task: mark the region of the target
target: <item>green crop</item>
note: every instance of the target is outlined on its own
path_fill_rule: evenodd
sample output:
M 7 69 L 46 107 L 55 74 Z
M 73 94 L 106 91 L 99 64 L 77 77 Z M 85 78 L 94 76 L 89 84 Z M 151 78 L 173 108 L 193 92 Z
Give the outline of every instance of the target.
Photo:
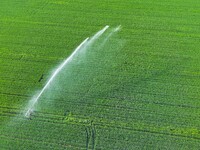
M 17 149 L 21 150 L 50 149 L 110 149 L 117 150 L 125 149 L 129 150 L 136 149 L 200 149 L 200 122 L 199 118 L 200 112 L 200 69 L 199 52 L 200 44 L 199 40 L 200 36 L 200 2 L 193 0 L 109 0 L 98 1 L 92 0 L 7 0 L 0 2 L 0 123 L 0 149 Z M 91 36 L 107 25 L 111 26 L 102 36 L 78 55 L 63 70 L 40 98 L 30 118 L 24 117 L 24 112 L 28 103 L 44 86 L 55 69 L 60 63 L 64 61 L 83 40 Z M 122 28 L 117 32 L 111 34 L 120 24 Z

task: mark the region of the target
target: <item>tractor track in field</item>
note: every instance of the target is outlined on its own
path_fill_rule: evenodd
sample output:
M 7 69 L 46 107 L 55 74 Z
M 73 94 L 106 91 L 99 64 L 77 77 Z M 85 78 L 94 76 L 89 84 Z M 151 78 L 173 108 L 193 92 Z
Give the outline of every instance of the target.
M 29 95 L 21 94 L 12 93 L 0 92 L 0 94 L 4 95 L 8 95 L 21 97 L 25 97 L 29 98 L 30 96 Z
M 34 119 L 37 118 L 37 121 L 53 123 L 65 124 L 65 122 L 63 122 L 63 118 L 64 118 L 61 114 L 60 116 L 58 115 L 54 115 L 50 116 L 49 114 L 47 117 L 45 113 L 41 115 L 32 115 L 30 119 Z M 140 122 L 144 122 L 144 119 L 139 119 L 135 117 L 131 117 L 128 121 L 126 117 L 117 116 L 119 117 L 111 117 L 107 116 L 106 118 L 110 120 L 110 121 L 121 120 L 126 120 L 125 124 L 126 123 L 129 123 L 131 121 L 137 121 L 139 120 Z M 1 116 L 10 117 L 15 117 L 16 115 L 20 115 L 17 117 L 25 120 L 23 113 L 17 112 L 4 111 L 0 113 Z M 147 122 L 145 123 L 156 123 L 154 124 L 161 122 L 162 124 L 162 121 L 158 121 L 150 120 Z M 97 118 L 101 120 L 102 118 L 102 120 L 106 117 L 99 116 L 95 116 L 95 118 Z M 87 119 L 88 116 L 83 117 L 83 116 L 81 117 L 77 117 L 77 119 Z M 189 127 L 187 126 L 182 126 L 185 127 Z
M 8 57 L 3 56 L 5 57 L 0 57 L 0 58 L 8 61 L 12 60 L 13 61 L 17 61 L 21 63 L 33 62 L 31 63 L 35 62 L 36 63 L 42 63 L 51 64 L 58 61 L 59 58 L 55 59 L 56 60 L 51 59 L 47 59 L 41 58 L 35 59 L 38 57 L 34 58 L 29 57 L 31 58 L 23 58 L 23 56 L 17 57 L 6 56 Z M 7 67 L 9 65 L 3 65 Z
M 157 134 L 171 136 L 187 138 L 191 139 L 200 140 L 200 137 L 192 136 L 190 136 L 178 134 L 169 133 L 169 131 L 163 130 L 165 131 L 161 132 L 152 131 L 148 129 L 143 129 L 135 128 L 128 126 L 121 126 L 116 124 L 114 125 L 110 122 L 115 121 L 116 118 L 112 118 L 107 122 L 96 122 L 94 123 L 95 125 L 96 126 L 104 128 L 115 128 L 127 130 L 140 132 L 144 132 L 152 134 Z M 36 119 L 36 121 L 49 123 L 54 124 L 66 125 L 66 123 L 67 122 L 63 121 L 63 116 L 61 115 L 56 115 L 48 114 L 48 115 L 44 113 L 40 112 L 36 112 L 32 117 L 32 119 Z M 88 126 L 87 124 L 82 122 L 76 121 L 72 122 L 69 123 L 74 124 L 81 126 Z M 10 116 L 10 114 L 14 116 L 18 113 L 15 112 L 5 112 L 5 114 L 0 114 L 6 116 Z M 76 115 L 76 119 L 79 120 L 83 120 L 88 119 L 83 116 L 82 117 L 78 116 L 78 118 Z M 26 120 L 23 115 L 24 114 L 19 115 L 22 116 L 19 118 Z M 95 120 L 100 120 L 105 118 L 103 117 L 97 117 L 99 118 Z M 122 117 L 117 117 L 120 119 L 122 119 Z M 136 120 L 138 120 L 137 117 Z M 124 119 L 126 119 L 125 117 Z
M 171 117 L 169 118 L 177 117 L 190 120 L 191 118 L 196 119 L 196 116 L 186 115 L 188 116 L 184 115 L 169 115 L 165 113 L 161 113 L 154 111 L 150 111 L 152 110 L 138 108 L 132 107 L 122 106 L 103 104 L 96 104 L 84 102 L 77 102 L 65 101 L 65 103 L 67 103 L 71 105 L 75 105 L 75 107 L 78 103 L 79 106 L 86 106 L 90 108 L 96 108 L 94 107 L 98 108 L 96 107 L 103 109 L 107 108 L 111 111 L 112 110 L 128 110 L 128 113 L 141 112 L 145 113 L 146 114 L 153 115 L 155 114 L 157 116 L 162 116 Z M 20 111 L 16 108 L 12 108 L 8 107 L 0 106 L 0 109 L 6 109 L 2 111 L 4 114 L 9 113 L 7 114 L 12 114 L 12 112 L 14 109 L 19 112 L 18 113 L 19 115 Z M 37 112 L 39 114 L 43 112 L 34 111 Z M 13 114 L 18 114 L 15 112 L 13 112 Z M 134 119 L 138 119 L 140 118 L 136 118 Z M 123 118 L 125 117 L 120 117 Z M 135 118 L 130 118 L 133 119 Z M 11 108 L 11 112 L 10 110 Z M 50 112 L 49 114 L 51 114 Z
M 96 122 L 95 126 L 99 127 L 97 128 L 103 128 L 101 129 L 108 128 L 114 129 L 125 130 L 135 132 L 141 132 L 150 134 L 154 134 L 166 136 L 170 136 L 182 138 L 189 138 L 195 140 L 200 140 L 200 138 L 197 138 L 186 136 L 171 134 L 158 132 L 154 132 L 146 130 L 137 129 L 125 127 L 121 127 L 109 125 L 97 124 Z M 109 140 L 111 142 L 117 142 L 115 141 L 121 142 L 125 142 L 130 144 L 131 143 L 136 143 L 139 141 L 137 140 L 133 140 L 132 138 L 130 139 L 126 139 L 126 140 L 122 138 L 121 139 L 117 138 L 109 137 L 103 137 L 104 141 L 106 138 L 106 140 L 109 144 Z M 15 140 L 17 139 L 22 140 L 24 139 L 35 142 L 35 141 L 34 139 L 28 138 L 27 137 L 27 136 L 23 138 L 21 137 L 6 135 L 2 135 L 0 136 L 5 136 L 9 139 L 10 137 Z M 70 147 L 82 148 L 84 147 L 85 149 L 85 146 L 81 145 L 79 146 L 81 147 L 73 146 L 71 144 L 68 146 L 67 147 L 68 147 L 72 146 Z M 73 125 L 78 126 L 82 126 L 81 124 L 72 123 Z M 62 144 L 60 144 L 53 142 L 54 145 L 62 145 Z M 99 150 L 103 148 L 97 147 L 95 147 L 95 149 L 99 149 Z M 42 123 L 47 123 L 51 123 L 55 124 L 52 122 L 46 122 L 45 120 L 45 122 Z M 53 143 L 50 141 L 48 142 L 44 142 L 47 143 Z M 49 131 L 47 130 L 45 131 L 43 132 L 45 133 Z M 38 139 L 36 142 L 40 142 L 42 140 L 38 141 Z M 67 146 L 63 144 L 63 146 L 64 147 L 65 147 Z M 148 143 L 147 143 L 147 145 L 152 145 Z M 64 125 L 66 124 L 61 124 Z M 100 138 L 102 137 L 97 137 Z M 93 143 L 92 146 L 94 145 Z M 84 126 L 86 125 L 82 125 Z M 94 140 L 93 138 L 92 140 Z M 89 148 L 89 145 L 88 146 Z
M 167 106 L 183 108 L 198 109 L 200 109 L 200 107 L 196 106 L 194 106 L 183 104 L 174 104 L 159 102 L 153 102 L 148 100 L 134 99 L 134 102 L 143 103 L 153 104 L 158 105 Z M 142 92 L 136 92 L 134 91 L 135 94 L 140 94 L 160 96 L 168 96 L 168 97 L 172 96 L 174 99 L 174 97 L 178 97 L 179 99 L 178 95 L 174 95 L 159 93 Z M 30 95 L 20 94 L 12 93 L 0 92 L 0 94 L 7 95 L 15 96 L 24 97 L 30 98 L 32 96 Z M 115 99 L 115 101 L 119 101 L 123 100 L 123 101 L 125 100 L 130 102 L 129 98 L 127 97 L 128 98 L 112 97 L 106 97 L 103 99 Z M 200 98 L 196 97 L 188 97 L 188 99 L 198 100 Z M 81 93 L 83 94 L 77 92 L 73 92 L 74 94 L 78 94 L 84 96 L 85 96 L 85 93 Z M 86 97 L 92 99 L 96 98 L 98 99 L 97 97 L 93 96 L 88 96 Z M 52 100 L 56 100 L 57 99 L 49 98 Z M 71 91 L 70 93 L 72 93 Z
M 76 102 L 66 101 L 65 99 L 65 103 L 67 103 L 71 105 L 78 105 L 82 107 L 87 106 L 89 108 L 107 109 L 109 109 L 109 111 L 116 110 L 128 110 L 128 114 L 140 112 L 143 112 L 145 114 L 159 116 L 164 116 L 172 118 L 176 118 L 178 117 L 184 120 L 185 122 L 185 119 L 190 120 L 193 118 L 194 119 L 196 119 L 196 116 L 186 115 L 169 115 L 164 113 L 160 113 L 155 111 L 153 111 L 146 109 L 137 108 L 133 107 L 121 106 L 117 105 L 101 104 L 96 104 L 85 102 Z M 11 115 L 18 114 L 22 113 L 16 108 L 12 108 L 8 107 L 0 106 L 0 109 L 2 109 L 1 114 L 7 115 L 5 114 Z M 133 119 L 137 119 L 142 120 L 136 117 L 132 117 L 131 120 Z M 119 116 L 119 118 L 123 118 L 125 119 L 127 118 L 123 116 Z M 42 112 L 34 111 L 37 112 L 38 114 L 42 114 Z M 106 115 L 106 114 L 107 113 L 103 114 Z M 149 120 L 152 121 L 154 120 Z M 55 98 L 54 100 L 56 100 Z M 49 114 L 51 114 L 50 112 Z M 55 115 L 54 113 L 53 115 Z M 102 116 L 102 113 L 101 114 Z

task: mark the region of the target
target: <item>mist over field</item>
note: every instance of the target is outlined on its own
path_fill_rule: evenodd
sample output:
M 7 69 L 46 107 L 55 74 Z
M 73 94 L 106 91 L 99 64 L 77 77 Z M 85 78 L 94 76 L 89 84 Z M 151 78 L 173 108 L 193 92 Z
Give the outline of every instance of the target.
M 191 149 L 198 150 L 200 146 L 200 122 L 199 118 L 200 110 L 200 68 L 199 54 L 200 22 L 200 2 L 192 0 L 174 0 L 158 1 L 152 0 L 148 1 L 142 0 L 113 0 L 107 1 L 77 0 L 73 1 L 69 0 L 17 0 L 19 1 L 9 0 L 0 3 L 0 126 L 0 149 L 24 150 L 49 149 L 72 149 L 101 150 L 168 149 Z

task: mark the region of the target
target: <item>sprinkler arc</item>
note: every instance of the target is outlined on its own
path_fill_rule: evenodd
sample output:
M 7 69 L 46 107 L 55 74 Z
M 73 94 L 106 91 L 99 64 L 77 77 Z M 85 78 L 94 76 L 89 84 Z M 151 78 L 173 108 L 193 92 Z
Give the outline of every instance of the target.
M 99 31 L 89 40 L 89 37 L 84 40 L 74 51 L 64 62 L 59 65 L 59 67 L 55 70 L 50 78 L 42 89 L 36 96 L 32 98 L 28 106 L 28 110 L 25 113 L 25 117 L 30 118 L 34 111 L 35 104 L 36 104 L 43 93 L 48 87 L 50 84 L 61 70 L 71 61 L 78 51 L 82 49 L 83 48 L 85 48 L 91 44 L 103 34 L 109 27 L 107 24 L 103 29 Z

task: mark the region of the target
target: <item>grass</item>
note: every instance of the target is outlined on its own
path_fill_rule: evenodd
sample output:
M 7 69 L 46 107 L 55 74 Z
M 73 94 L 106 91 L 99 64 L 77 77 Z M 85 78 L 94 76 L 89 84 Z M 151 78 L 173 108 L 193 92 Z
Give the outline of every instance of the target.
M 161 1 L 153 0 L 148 1 L 142 0 L 128 1 L 112 0 L 108 1 L 104 0 L 99 2 L 90 0 L 81 1 L 77 0 L 62 1 L 58 0 L 20 0 L 16 1 L 8 0 L 0 3 L 0 93 L 0 134 L 1 138 L 0 143 L 2 149 L 125 149 L 198 149 L 200 137 L 199 121 L 200 107 L 199 91 L 200 79 L 199 43 L 200 31 L 199 27 L 200 19 L 199 2 L 192 0 L 179 1 L 165 0 Z M 87 37 L 101 29 L 106 25 L 110 25 L 110 29 L 91 47 L 83 55 L 79 55 L 59 76 L 41 98 L 31 121 L 26 119 L 22 113 L 28 102 L 36 92 L 42 88 L 48 79 L 52 70 L 61 62 Z M 98 47 L 113 28 L 119 25 L 123 26 L 121 30 L 110 38 L 103 47 Z

